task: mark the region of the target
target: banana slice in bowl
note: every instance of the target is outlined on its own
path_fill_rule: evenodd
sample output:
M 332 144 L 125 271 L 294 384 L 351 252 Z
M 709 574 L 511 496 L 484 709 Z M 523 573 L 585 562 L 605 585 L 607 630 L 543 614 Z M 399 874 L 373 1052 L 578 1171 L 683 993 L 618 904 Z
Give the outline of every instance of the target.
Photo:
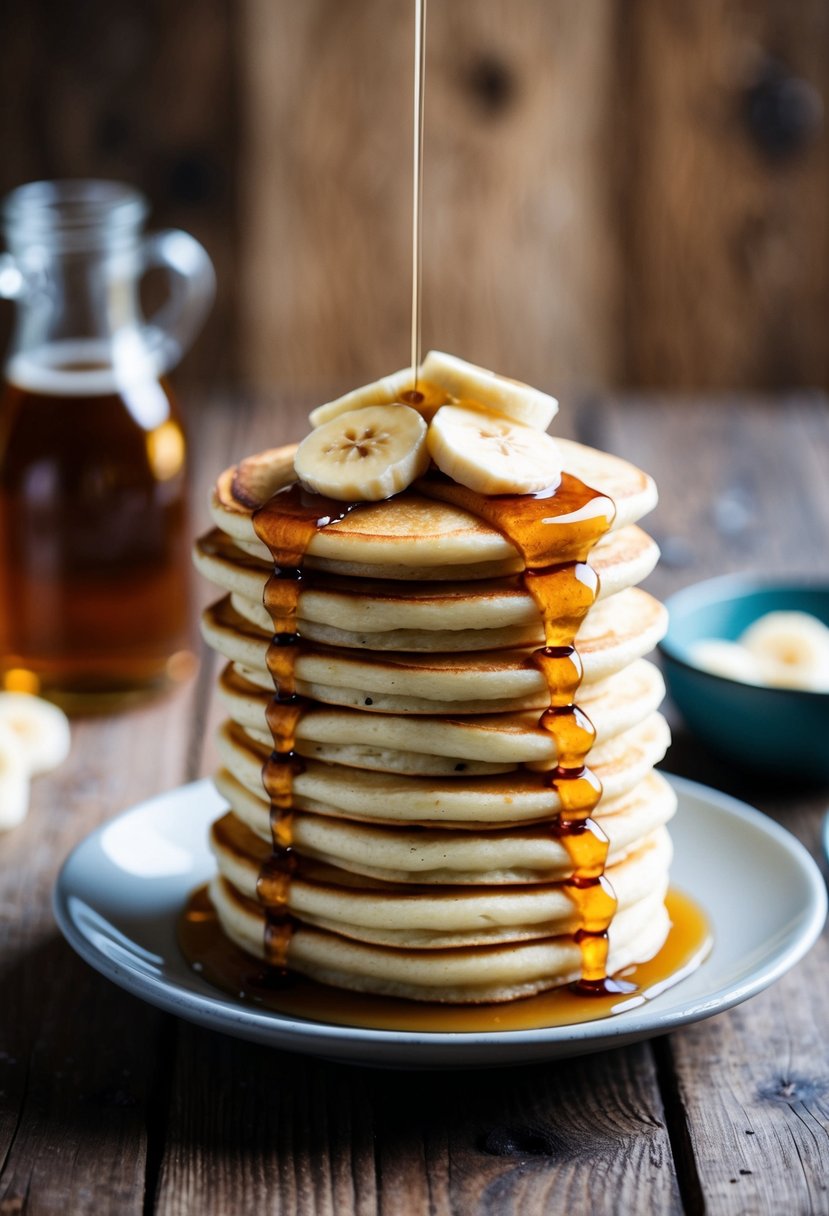
M 783 778 L 787 784 L 829 781 L 829 683 L 822 683 L 824 629 L 829 634 L 829 585 L 773 582 L 766 578 L 749 574 L 725 576 L 689 586 L 667 600 L 670 619 L 669 630 L 659 645 L 669 692 L 692 731 L 732 766 L 737 765 Z

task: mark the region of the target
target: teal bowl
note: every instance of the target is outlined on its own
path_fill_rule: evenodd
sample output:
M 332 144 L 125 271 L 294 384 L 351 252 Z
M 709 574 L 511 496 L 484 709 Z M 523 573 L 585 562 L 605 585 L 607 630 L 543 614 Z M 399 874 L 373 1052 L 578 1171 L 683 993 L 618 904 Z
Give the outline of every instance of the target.
M 753 621 L 770 611 L 805 611 L 829 625 L 829 586 L 774 583 L 754 576 L 734 575 L 713 579 L 687 587 L 667 600 L 670 620 L 667 634 L 660 646 L 664 673 L 671 697 L 692 731 L 722 757 L 750 769 L 801 782 L 829 782 L 829 693 L 750 685 L 706 671 L 695 664 L 690 654 L 694 643 L 707 637 L 735 641 Z

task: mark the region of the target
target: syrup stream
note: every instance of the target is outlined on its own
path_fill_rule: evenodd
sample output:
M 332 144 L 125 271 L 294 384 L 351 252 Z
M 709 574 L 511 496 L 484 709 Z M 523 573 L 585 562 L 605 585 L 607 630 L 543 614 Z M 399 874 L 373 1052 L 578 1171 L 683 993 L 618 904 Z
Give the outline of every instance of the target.
M 412 216 L 412 292 L 411 315 L 411 357 L 414 392 L 419 387 L 417 382 L 421 348 L 422 210 L 423 172 L 424 97 L 425 91 L 425 40 L 427 0 L 415 0 L 415 27 L 414 50 Z

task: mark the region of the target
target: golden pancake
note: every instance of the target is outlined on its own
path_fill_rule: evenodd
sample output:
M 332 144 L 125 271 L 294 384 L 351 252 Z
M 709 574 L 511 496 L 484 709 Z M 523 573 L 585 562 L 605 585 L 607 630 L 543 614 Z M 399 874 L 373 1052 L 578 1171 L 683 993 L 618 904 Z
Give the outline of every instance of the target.
M 298 854 L 351 872 L 394 883 L 500 885 L 561 881 L 572 874 L 573 862 L 564 845 L 550 830 L 548 823 L 526 827 L 471 823 L 460 829 L 434 827 L 377 825 L 297 811 L 294 824 L 294 846 Z M 635 788 L 615 800 L 603 799 L 594 817 L 609 841 L 608 865 L 622 860 L 648 836 L 667 823 L 676 811 L 676 797 L 670 785 L 658 773 L 650 772 Z M 216 775 L 216 785 L 240 821 L 268 847 L 271 843 L 269 808 L 263 799 L 245 788 L 225 768 Z

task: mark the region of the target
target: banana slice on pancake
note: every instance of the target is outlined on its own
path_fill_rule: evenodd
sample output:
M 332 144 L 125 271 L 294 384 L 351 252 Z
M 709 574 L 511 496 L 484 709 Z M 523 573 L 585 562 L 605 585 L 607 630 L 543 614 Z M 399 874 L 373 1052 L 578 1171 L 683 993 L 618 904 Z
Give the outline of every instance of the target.
M 429 461 L 426 424 L 418 412 L 405 404 L 369 406 L 343 413 L 310 433 L 300 444 L 294 458 L 294 469 L 301 483 L 314 492 L 339 500 L 351 502 L 384 500 L 404 490 L 426 471 Z
M 439 351 L 429 351 L 422 364 L 421 371 L 424 382 L 440 385 L 459 400 L 469 400 L 479 403 L 493 412 L 544 432 L 558 411 L 558 403 L 556 399 L 528 385 L 469 363 L 455 356 Z
M 319 427 L 346 412 L 366 406 L 405 403 L 417 409 L 428 423 L 442 406 L 463 399 L 470 399 L 496 413 L 542 431 L 546 430 L 559 408 L 556 399 L 526 384 L 500 375 L 440 351 L 429 351 L 419 370 L 416 385 L 411 366 L 352 391 L 313 410 L 309 416 L 312 427 Z
M 561 473 L 561 456 L 555 441 L 547 434 L 498 415 L 459 405 L 443 407 L 437 412 L 428 430 L 428 450 L 437 467 L 455 482 L 482 494 L 526 494 L 559 484 Z
M 307 563 L 352 577 L 370 577 L 382 569 L 382 577 L 421 579 L 426 578 L 492 577 L 522 569 L 519 552 L 501 533 L 457 506 L 430 500 L 419 492 L 416 484 L 390 501 L 370 503 L 318 532 L 309 543 Z M 289 446 L 261 452 L 227 469 L 218 477 L 211 503 L 211 512 L 215 525 L 249 553 L 270 560 L 266 545 L 257 537 L 252 520 L 255 509 L 296 480 L 292 462 L 297 448 Z M 572 441 L 556 439 L 564 471 L 601 490 L 617 505 L 611 532 L 637 522 L 657 504 L 657 490 L 652 478 L 628 462 Z

